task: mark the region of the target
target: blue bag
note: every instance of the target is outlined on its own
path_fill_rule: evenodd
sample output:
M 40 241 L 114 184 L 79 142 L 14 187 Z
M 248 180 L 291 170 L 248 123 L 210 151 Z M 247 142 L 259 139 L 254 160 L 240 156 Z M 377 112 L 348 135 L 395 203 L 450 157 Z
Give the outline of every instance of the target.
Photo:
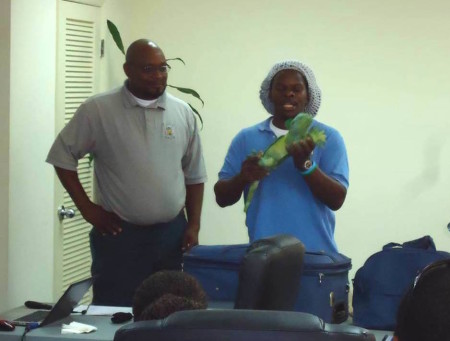
M 356 273 L 353 282 L 353 323 L 358 326 L 371 329 L 394 330 L 395 326 L 398 307 L 402 298 L 411 285 L 418 274 L 425 266 L 438 260 L 450 258 L 450 253 L 442 251 L 437 251 L 433 240 L 429 235 L 424 237 L 401 244 L 395 243 L 386 244 L 382 250 L 370 256 L 363 265 Z
M 350 287 L 348 277 L 348 273 L 351 268 L 351 259 L 339 253 L 331 254 L 323 252 L 309 252 L 307 251 L 304 256 L 304 263 L 302 276 L 300 282 L 300 286 L 299 293 L 295 307 L 296 311 L 306 312 L 318 316 L 328 323 L 340 323 L 346 321 L 348 317 L 348 295 Z
M 295 311 L 307 312 L 316 315 L 328 323 L 339 323 L 345 321 L 348 316 L 348 294 L 349 290 L 348 273 L 351 267 L 351 260 L 346 256 L 339 254 L 329 254 L 322 252 L 310 252 L 306 251 L 304 255 L 303 273 L 301 277 L 298 298 L 295 305 Z M 183 255 L 183 270 L 195 277 L 201 284 L 207 293 L 209 301 L 209 307 L 216 308 L 233 308 L 237 293 L 239 281 L 239 268 L 250 244 L 237 244 L 235 245 L 198 245 Z
M 198 245 L 187 252 L 183 254 L 183 270 L 195 277 L 201 284 L 207 294 L 210 307 L 233 307 L 237 293 L 239 280 L 239 272 L 240 266 L 250 244 L 237 244 L 235 245 Z

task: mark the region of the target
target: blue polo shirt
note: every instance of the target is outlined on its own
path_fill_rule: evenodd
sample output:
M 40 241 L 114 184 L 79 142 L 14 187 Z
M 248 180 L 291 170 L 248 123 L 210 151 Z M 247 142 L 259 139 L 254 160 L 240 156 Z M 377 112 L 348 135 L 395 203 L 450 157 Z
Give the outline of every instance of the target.
M 283 163 L 260 182 L 247 212 L 246 221 L 250 242 L 262 238 L 282 233 L 293 235 L 303 242 L 308 251 L 316 251 L 337 252 L 337 247 L 334 239 L 335 221 L 335 215 L 333 211 L 320 201 L 314 197 L 299 171 L 294 165 L 293 160 L 290 156 Z M 256 125 L 242 130 L 235 136 L 230 146 L 222 168 L 219 174 L 219 179 L 230 179 L 240 172 L 242 163 L 252 152 L 263 151 L 277 139 L 270 127 L 271 117 Z M 327 141 L 324 147 L 316 147 L 312 157 L 322 171 L 339 182 L 345 187 L 349 186 L 349 171 L 347 154 L 343 138 L 337 130 L 315 120 L 312 125 L 326 132 Z M 248 185 L 244 191 L 244 198 L 248 197 Z

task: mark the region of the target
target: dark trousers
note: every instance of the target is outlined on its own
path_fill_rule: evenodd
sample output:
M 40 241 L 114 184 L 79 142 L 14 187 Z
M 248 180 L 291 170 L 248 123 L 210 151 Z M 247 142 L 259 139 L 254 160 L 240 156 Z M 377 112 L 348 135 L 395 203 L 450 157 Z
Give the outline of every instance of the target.
M 160 270 L 180 270 L 182 261 L 182 239 L 187 224 L 183 210 L 175 219 L 169 222 L 156 224 L 148 226 L 139 226 L 122 221 L 122 232 L 115 236 L 110 234 L 103 236 L 94 228 L 90 231 L 90 240 L 92 259 L 91 273 L 94 279 L 93 286 L 93 304 L 98 305 L 121 306 L 132 306 L 132 300 L 135 290 L 149 275 Z

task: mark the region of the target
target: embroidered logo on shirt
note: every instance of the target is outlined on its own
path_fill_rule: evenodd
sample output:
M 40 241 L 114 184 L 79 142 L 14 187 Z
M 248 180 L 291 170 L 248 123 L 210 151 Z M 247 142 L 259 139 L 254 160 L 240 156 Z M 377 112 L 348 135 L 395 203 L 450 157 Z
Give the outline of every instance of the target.
M 164 131 L 164 137 L 168 139 L 173 139 L 175 138 L 175 134 L 174 129 L 172 125 L 166 125 Z

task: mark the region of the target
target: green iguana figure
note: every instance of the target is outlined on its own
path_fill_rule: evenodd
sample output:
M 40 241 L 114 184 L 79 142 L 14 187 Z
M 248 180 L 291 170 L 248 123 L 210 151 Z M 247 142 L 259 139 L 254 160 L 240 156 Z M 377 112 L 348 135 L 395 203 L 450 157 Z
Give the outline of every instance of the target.
M 287 147 L 309 136 L 310 136 L 316 145 L 321 147 L 325 144 L 326 140 L 325 132 L 316 128 L 310 128 L 313 118 L 310 114 L 304 113 L 299 113 L 292 119 L 285 122 L 289 130 L 287 134 L 280 137 L 266 149 L 258 163 L 263 167 L 270 171 L 279 166 L 289 155 L 287 151 Z M 258 187 L 259 181 L 254 181 L 250 186 L 244 208 L 246 213 L 249 207 L 255 191 Z

